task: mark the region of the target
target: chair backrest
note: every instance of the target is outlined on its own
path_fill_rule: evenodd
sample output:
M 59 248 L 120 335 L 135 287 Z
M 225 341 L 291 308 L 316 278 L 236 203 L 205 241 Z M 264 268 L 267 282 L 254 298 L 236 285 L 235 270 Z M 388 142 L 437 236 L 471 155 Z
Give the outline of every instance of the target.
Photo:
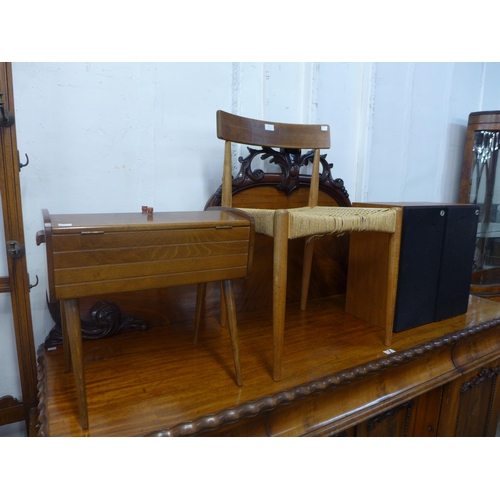
M 316 206 L 318 198 L 319 178 L 320 149 L 330 149 L 330 129 L 329 125 L 314 124 L 310 125 L 281 123 L 251 119 L 217 110 L 217 134 L 218 138 L 225 141 L 224 166 L 222 189 L 222 206 L 232 206 L 232 166 L 231 143 L 237 143 L 263 147 L 293 150 L 300 150 L 305 149 L 314 151 L 313 164 L 309 197 L 309 206 Z

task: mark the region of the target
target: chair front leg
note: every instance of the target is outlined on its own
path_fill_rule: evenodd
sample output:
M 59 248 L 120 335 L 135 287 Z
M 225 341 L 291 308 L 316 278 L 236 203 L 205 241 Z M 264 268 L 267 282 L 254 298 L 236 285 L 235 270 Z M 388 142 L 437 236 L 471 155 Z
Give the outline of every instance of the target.
M 287 271 L 289 213 L 285 210 L 276 210 L 274 217 L 274 240 L 273 263 L 273 369 L 273 380 L 277 381 L 281 380 L 282 357 L 284 333 L 286 303 Z

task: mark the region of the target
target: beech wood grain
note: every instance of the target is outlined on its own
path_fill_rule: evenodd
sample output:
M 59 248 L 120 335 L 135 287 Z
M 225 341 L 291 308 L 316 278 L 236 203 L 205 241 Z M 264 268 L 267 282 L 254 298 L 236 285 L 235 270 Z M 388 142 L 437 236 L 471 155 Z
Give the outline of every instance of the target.
M 351 233 L 349 252 L 349 271 L 347 281 L 346 304 L 346 311 L 361 318 L 384 328 L 385 332 L 384 344 L 390 346 L 392 341 L 395 305 L 397 289 L 403 210 L 393 204 L 373 203 L 354 203 L 353 206 L 366 207 L 384 207 L 396 209 L 396 230 L 394 234 L 367 232 Z
M 142 213 L 98 214 L 50 214 L 43 209 L 45 236 L 38 240 L 47 242 L 47 257 L 49 276 L 50 301 L 110 293 L 149 289 L 247 277 L 251 265 L 253 236 L 249 215 L 234 209 L 214 209 L 202 212 L 160 212 L 152 216 Z

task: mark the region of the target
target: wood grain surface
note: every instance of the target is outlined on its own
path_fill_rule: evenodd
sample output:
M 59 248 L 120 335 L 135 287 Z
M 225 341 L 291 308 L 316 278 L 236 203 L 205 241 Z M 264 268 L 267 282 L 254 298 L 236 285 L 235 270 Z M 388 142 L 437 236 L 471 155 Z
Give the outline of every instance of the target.
M 62 348 L 47 352 L 42 347 L 39 351 L 40 435 L 61 436 L 121 436 L 223 434 L 225 430 L 244 425 L 237 435 L 324 435 L 336 432 L 454 379 L 499 355 L 498 347 L 500 304 L 475 297 L 470 298 L 469 312 L 465 315 L 395 334 L 391 348 L 395 352 L 385 352 L 383 329 L 344 313 L 344 296 L 311 300 L 305 312 L 295 304 L 287 309 L 282 381 L 272 381 L 272 309 L 239 313 L 238 320 L 243 387 L 236 386 L 228 329 L 221 327 L 214 317 L 205 319 L 197 345 L 193 344 L 193 322 L 186 322 L 84 343 L 83 349 L 90 425 L 88 431 L 82 431 L 78 422 L 77 398 L 73 375 L 65 372 Z

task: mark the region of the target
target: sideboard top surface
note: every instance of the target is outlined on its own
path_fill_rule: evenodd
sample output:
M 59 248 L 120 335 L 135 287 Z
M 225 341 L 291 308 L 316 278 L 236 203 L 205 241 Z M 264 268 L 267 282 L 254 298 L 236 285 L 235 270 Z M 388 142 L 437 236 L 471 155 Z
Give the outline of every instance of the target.
M 60 436 L 82 436 L 192 435 L 266 412 L 281 416 L 269 419 L 268 435 L 303 435 L 324 424 L 301 418 L 301 405 L 316 405 L 321 397 L 330 400 L 323 420 L 331 425 L 349 417 L 360 408 L 366 413 L 385 404 L 394 404 L 458 376 L 485 359 L 499 356 L 500 304 L 471 296 L 467 314 L 395 334 L 390 350 L 383 345 L 383 330 L 343 312 L 343 299 L 339 296 L 310 301 L 306 312 L 292 306 L 287 311 L 282 381 L 274 382 L 271 377 L 272 346 L 269 325 L 271 309 L 240 313 L 238 320 L 243 386 L 238 388 L 233 381 L 231 350 L 226 339 L 227 333 L 214 318 L 207 318 L 197 346 L 193 346 L 193 322 L 178 323 L 144 332 L 136 332 L 84 343 L 84 353 L 89 407 L 90 429 L 82 432 L 77 419 L 75 390 L 70 374 L 65 374 L 62 349 L 46 352 L 41 346 L 39 359 L 41 398 L 41 435 Z

